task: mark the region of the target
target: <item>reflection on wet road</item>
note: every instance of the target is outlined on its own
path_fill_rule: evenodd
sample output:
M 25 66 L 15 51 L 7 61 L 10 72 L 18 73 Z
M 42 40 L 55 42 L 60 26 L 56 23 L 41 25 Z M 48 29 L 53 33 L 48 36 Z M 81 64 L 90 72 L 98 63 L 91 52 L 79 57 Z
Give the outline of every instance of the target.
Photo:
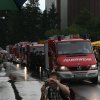
M 73 82 L 71 85 L 74 90 L 76 94 L 76 100 L 100 100 L 100 85 L 98 84 L 99 85 L 94 85 L 91 83 L 87 81 L 82 81 L 84 82 Z
M 13 75 L 11 76 L 16 77 L 15 79 L 15 83 L 14 83 L 18 91 L 20 96 L 24 99 L 21 100 L 39 100 L 40 98 L 41 92 L 40 88 L 41 90 L 41 86 L 43 83 L 43 81 L 40 81 L 45 78 L 40 79 L 42 78 L 40 77 L 41 78 L 37 77 L 39 78 L 35 77 L 31 77 L 29 72 L 27 72 L 27 68 L 26 67 L 22 68 L 21 69 L 20 65 L 16 64 L 18 65 L 14 65 L 11 63 L 12 64 L 8 63 L 7 64 L 9 65 L 6 66 L 6 64 L 4 65 L 7 67 L 6 72 L 8 73 L 6 74 L 4 73 L 4 69 L 2 70 L 3 72 L 0 72 L 1 78 L 0 77 L 0 82 L 3 82 L 8 80 L 8 78 L 6 77 L 4 76 L 9 75 L 7 76 L 11 75 L 9 76 Z M 69 83 L 72 88 L 74 89 L 76 96 L 76 100 L 100 100 L 100 84 L 96 85 L 93 85 L 91 82 L 87 81 L 80 82 L 78 81 L 76 82 L 74 81 Z M 4 84 L 0 84 L 0 87 L 6 87 L 2 85 Z M 2 92 L 3 95 L 3 93 L 1 90 L 0 93 Z M 7 66 L 11 66 L 9 67 L 8 68 Z M 5 79 L 6 78 L 7 78 L 7 80 Z M 14 95 L 13 92 L 12 94 Z M 39 76 L 38 74 L 37 76 Z M 5 91 L 4 89 L 3 91 Z M 7 96 L 6 98 L 8 98 Z M 9 98 L 8 100 L 10 100 Z

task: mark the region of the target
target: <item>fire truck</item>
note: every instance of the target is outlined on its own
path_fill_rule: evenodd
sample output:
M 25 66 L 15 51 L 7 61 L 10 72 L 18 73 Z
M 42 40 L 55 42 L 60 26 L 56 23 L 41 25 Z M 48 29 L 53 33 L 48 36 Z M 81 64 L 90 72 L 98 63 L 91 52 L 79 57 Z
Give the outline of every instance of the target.
M 16 63 L 25 63 L 27 65 L 28 62 L 30 62 L 30 57 L 29 57 L 32 52 L 38 52 L 36 51 L 40 52 L 41 50 L 44 55 L 44 44 L 42 44 L 35 42 L 20 42 L 18 43 L 14 44 L 16 45 L 11 46 L 7 46 L 7 51 L 9 51 L 9 53 L 11 56 L 13 62 Z
M 62 79 L 76 79 L 74 80 L 80 79 L 84 80 L 85 79 L 89 79 L 93 84 L 97 84 L 98 82 L 98 69 L 97 62 L 95 56 L 93 52 L 93 47 L 92 49 L 91 41 L 89 39 L 85 39 L 81 38 L 77 35 L 71 35 L 66 37 L 68 38 L 66 40 L 65 36 L 59 36 L 56 38 L 52 38 L 46 41 L 45 46 L 45 60 L 46 68 L 49 69 L 49 72 L 53 71 L 57 71 L 61 78 Z

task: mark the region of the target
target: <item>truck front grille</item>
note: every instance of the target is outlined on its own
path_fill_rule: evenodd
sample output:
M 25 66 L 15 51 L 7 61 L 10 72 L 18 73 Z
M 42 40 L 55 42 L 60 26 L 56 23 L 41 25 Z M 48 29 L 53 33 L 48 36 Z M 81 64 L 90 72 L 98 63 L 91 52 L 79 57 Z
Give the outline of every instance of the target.
M 77 66 L 79 67 L 69 67 L 67 68 L 71 71 L 85 71 L 90 69 L 90 67 L 84 66 L 80 67 L 82 66 Z

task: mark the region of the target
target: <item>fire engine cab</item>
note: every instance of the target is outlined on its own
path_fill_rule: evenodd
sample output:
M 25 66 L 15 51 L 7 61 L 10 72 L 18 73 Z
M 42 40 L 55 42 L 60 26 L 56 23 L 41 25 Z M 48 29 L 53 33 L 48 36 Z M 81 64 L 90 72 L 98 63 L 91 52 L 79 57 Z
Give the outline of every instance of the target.
M 85 79 L 88 79 L 92 81 L 92 83 L 97 84 L 98 82 L 98 68 L 96 59 L 94 54 L 93 51 L 92 47 L 91 42 L 89 39 L 75 38 L 77 37 L 73 38 L 74 36 L 71 35 L 69 39 L 67 36 L 67 39 L 61 38 L 61 36 L 57 38 L 47 40 L 45 44 L 45 58 L 46 68 L 48 68 L 50 72 L 54 70 L 58 72 L 58 73 L 62 79 L 83 79 L 81 80 Z

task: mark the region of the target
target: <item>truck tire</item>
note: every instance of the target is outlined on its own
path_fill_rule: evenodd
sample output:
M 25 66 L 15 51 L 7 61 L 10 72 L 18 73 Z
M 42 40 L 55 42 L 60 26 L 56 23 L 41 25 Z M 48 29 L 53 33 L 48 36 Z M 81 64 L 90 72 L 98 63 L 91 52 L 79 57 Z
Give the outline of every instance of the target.
M 96 77 L 91 79 L 91 82 L 94 84 L 98 84 L 98 76 Z

